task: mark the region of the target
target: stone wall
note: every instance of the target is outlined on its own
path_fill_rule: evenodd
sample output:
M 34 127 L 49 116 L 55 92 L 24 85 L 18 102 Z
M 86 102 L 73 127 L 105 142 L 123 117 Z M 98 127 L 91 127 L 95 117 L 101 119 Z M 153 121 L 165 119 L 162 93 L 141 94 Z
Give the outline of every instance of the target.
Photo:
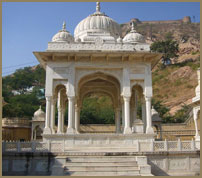
M 91 153 L 59 153 L 55 154 L 49 153 L 30 153 L 27 152 L 23 153 L 4 153 L 3 156 L 2 165 L 3 175 L 14 175 L 18 176 L 27 175 L 51 175 L 52 166 L 54 165 L 55 160 L 57 160 L 57 156 L 61 157 L 65 160 L 69 155 L 74 156 L 74 154 L 78 156 L 79 155 L 84 156 L 91 155 Z M 126 152 L 121 155 L 127 156 L 131 155 L 138 156 L 147 156 L 148 162 L 151 166 L 151 170 L 153 175 L 160 176 L 170 175 L 183 176 L 188 175 L 192 176 L 195 175 L 199 175 L 200 171 L 200 151 L 194 151 L 190 152 L 172 153 L 167 152 L 149 153 L 132 153 Z M 108 156 L 104 152 L 102 153 L 96 153 L 100 156 Z M 114 153 L 113 156 L 120 156 L 120 153 Z
M 2 140 L 4 140 L 11 141 L 9 140 L 15 141 L 22 140 L 29 141 L 31 137 L 31 128 L 14 127 L 3 127 L 2 130 Z
M 140 21 L 139 19 L 135 18 L 131 19 L 130 23 L 131 22 L 146 24 L 171 24 L 175 23 L 179 24 L 184 23 L 191 23 L 191 19 L 190 16 L 186 16 L 181 19 L 177 20 L 162 20 L 156 21 L 158 20 L 154 21 Z

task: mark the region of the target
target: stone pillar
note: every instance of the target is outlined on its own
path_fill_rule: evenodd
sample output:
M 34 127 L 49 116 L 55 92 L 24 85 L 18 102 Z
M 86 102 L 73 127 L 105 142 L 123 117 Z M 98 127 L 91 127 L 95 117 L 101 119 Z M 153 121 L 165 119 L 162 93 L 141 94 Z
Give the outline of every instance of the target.
M 78 135 L 80 132 L 80 109 L 76 104 L 75 106 L 75 131 Z
M 116 108 L 115 111 L 115 119 L 116 129 L 116 133 L 121 133 L 121 127 L 120 120 L 121 122 L 120 117 L 120 108 Z
M 31 136 L 31 140 L 33 140 L 33 123 L 32 121 L 32 125 Z
M 50 119 L 51 105 L 51 96 L 46 96 L 46 115 L 45 126 L 43 134 L 51 134 L 50 123 Z
M 136 118 L 136 114 L 135 107 L 134 103 L 131 103 L 131 109 L 130 107 L 131 113 L 130 111 L 131 115 L 130 113 L 131 122 L 130 120 L 131 126 L 132 126 Z
M 62 110 L 61 105 L 58 105 L 58 125 L 57 134 L 61 134 L 62 132 Z
M 72 96 L 70 96 L 72 97 L 68 96 L 68 125 L 67 132 L 65 133 L 70 134 L 75 134 L 74 121 L 74 99 L 76 99 Z
M 34 140 L 36 140 L 36 128 L 34 131 Z
M 147 120 L 146 133 L 149 134 L 154 134 L 154 132 L 152 126 L 152 122 L 151 118 L 152 120 L 151 115 L 151 97 L 145 97 L 146 105 L 146 122 Z
M 55 108 L 56 100 L 54 97 L 51 101 L 51 126 L 50 126 L 52 134 L 55 134 L 55 129 L 54 131 L 55 123 Z
M 195 138 L 201 137 L 199 135 L 197 121 L 197 117 L 198 111 L 199 109 L 195 107 L 193 109 L 193 114 L 195 126 L 196 133 L 195 134 Z
M 65 112 L 65 108 L 63 106 L 62 111 L 62 117 L 61 128 L 63 134 L 64 132 L 64 122 Z
M 142 101 L 142 120 L 144 124 L 144 128 L 143 126 L 144 130 L 144 133 L 146 133 L 146 124 L 147 126 L 146 119 L 146 108 L 145 101 Z
M 135 91 L 135 100 L 134 104 L 133 117 L 133 122 L 135 123 L 137 119 L 137 112 L 138 102 L 137 91 Z
M 124 96 L 123 99 L 124 97 L 124 111 L 125 121 L 124 134 L 131 134 L 132 132 L 132 130 L 130 126 L 130 97 L 126 96 L 128 97 Z
M 125 119 L 124 108 L 124 103 L 122 103 L 122 132 L 124 132 L 125 123 Z

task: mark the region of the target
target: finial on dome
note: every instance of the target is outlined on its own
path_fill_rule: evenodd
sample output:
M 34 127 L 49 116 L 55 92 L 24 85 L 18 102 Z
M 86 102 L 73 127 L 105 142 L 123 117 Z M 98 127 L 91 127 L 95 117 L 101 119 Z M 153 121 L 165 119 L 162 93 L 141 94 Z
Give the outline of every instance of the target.
M 62 30 L 66 30 L 66 22 L 64 20 Z
M 133 21 L 131 24 L 131 32 L 136 32 L 135 27 L 135 25 Z
M 96 12 L 100 12 L 100 2 L 96 2 Z

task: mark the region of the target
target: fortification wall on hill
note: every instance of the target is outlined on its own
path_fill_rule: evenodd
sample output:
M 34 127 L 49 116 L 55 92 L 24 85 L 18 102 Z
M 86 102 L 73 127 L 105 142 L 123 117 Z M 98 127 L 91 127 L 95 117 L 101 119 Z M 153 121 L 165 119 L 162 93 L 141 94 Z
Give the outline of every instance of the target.
M 129 23 L 133 22 L 137 23 L 148 24 L 166 24 L 179 23 L 177 24 L 184 23 L 191 23 L 191 19 L 190 16 L 186 16 L 181 19 L 175 20 L 166 20 L 152 21 L 140 21 L 139 19 L 135 18 L 131 19 Z

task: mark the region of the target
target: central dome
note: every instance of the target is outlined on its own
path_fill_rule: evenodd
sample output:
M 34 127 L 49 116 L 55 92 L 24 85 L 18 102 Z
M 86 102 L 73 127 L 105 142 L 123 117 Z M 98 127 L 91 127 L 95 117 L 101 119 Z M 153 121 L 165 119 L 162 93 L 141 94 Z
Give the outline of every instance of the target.
M 94 36 L 96 35 L 100 37 L 101 35 L 103 38 L 103 34 L 107 34 L 115 39 L 117 39 L 120 35 L 121 34 L 120 25 L 112 19 L 103 13 L 100 12 L 100 4 L 101 3 L 97 2 L 96 11 L 94 14 L 90 15 L 86 18 L 81 21 L 76 27 L 74 31 L 74 35 L 75 39 L 81 38 L 81 41 L 85 41 L 84 39 L 85 37 L 93 35 Z

